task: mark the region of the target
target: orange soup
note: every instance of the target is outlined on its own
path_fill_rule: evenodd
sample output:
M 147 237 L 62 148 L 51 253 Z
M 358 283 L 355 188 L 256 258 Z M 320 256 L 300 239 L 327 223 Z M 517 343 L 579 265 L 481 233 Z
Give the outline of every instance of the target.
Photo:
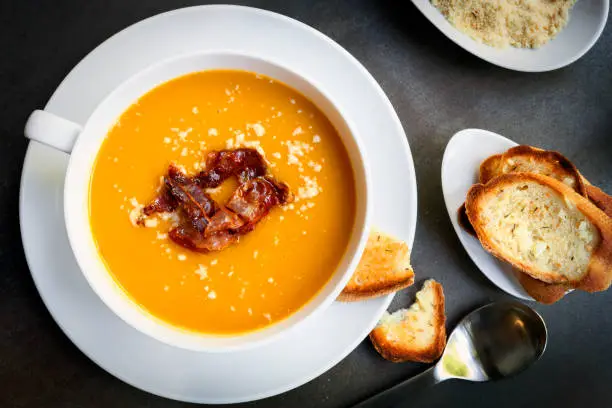
M 346 250 L 355 218 L 355 183 L 348 155 L 334 127 L 316 106 L 295 90 L 267 77 L 244 71 L 216 70 L 195 73 L 174 79 L 150 91 L 124 112 L 109 133 L 100 150 L 93 170 L 90 189 L 90 222 L 100 255 L 113 277 L 134 301 L 154 316 L 170 324 L 192 331 L 214 334 L 238 334 L 262 328 L 287 317 L 304 305 L 328 282 Z M 288 184 L 295 197 L 295 202 L 276 207 L 236 244 L 217 252 L 199 253 L 179 246 L 167 237 L 172 221 L 166 212 L 149 218 L 143 227 L 134 222 L 142 208 L 155 197 L 170 163 L 175 163 L 192 175 L 203 168 L 207 152 L 238 147 L 255 147 L 265 158 L 272 177 Z M 237 180 L 230 179 L 209 193 L 219 203 L 225 202 L 237 186 Z

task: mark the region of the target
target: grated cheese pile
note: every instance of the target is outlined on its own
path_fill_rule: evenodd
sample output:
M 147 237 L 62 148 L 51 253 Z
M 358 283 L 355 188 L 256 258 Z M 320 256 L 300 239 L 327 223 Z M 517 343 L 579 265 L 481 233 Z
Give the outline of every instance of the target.
M 432 4 L 441 11 L 448 21 L 461 31 L 478 41 L 495 47 L 504 48 L 508 46 L 523 48 L 537 48 L 545 44 L 556 36 L 567 24 L 569 17 L 569 11 L 576 0 L 431 0 Z

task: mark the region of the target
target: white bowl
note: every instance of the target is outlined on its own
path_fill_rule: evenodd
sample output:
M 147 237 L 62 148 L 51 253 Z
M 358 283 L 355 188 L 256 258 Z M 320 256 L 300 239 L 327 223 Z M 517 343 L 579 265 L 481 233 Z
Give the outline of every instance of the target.
M 94 291 L 112 311 L 131 326 L 152 337 L 171 345 L 193 350 L 215 352 L 245 349 L 268 342 L 321 312 L 335 300 L 350 278 L 359 260 L 367 239 L 371 203 L 369 173 L 364 151 L 354 127 L 346 118 L 341 109 L 321 88 L 297 72 L 272 61 L 243 53 L 219 51 L 184 55 L 156 64 L 140 72 L 118 87 L 100 103 L 83 127 L 44 111 L 35 111 L 28 120 L 25 130 L 25 136 L 71 154 L 64 189 L 64 211 L 67 230 L 71 246 L 81 270 Z M 193 72 L 212 69 L 241 69 L 260 73 L 281 81 L 303 94 L 319 107 L 335 127 L 347 149 L 354 173 L 357 201 L 356 216 L 349 244 L 339 265 L 330 280 L 320 292 L 297 312 L 285 319 L 258 331 L 232 336 L 209 335 L 187 331 L 171 325 L 151 315 L 136 304 L 120 287 L 107 270 L 95 245 L 90 226 L 88 209 L 90 176 L 97 154 L 108 131 L 123 112 L 141 96 L 160 84 L 174 78 Z
M 609 0 L 578 0 L 570 11 L 570 18 L 566 27 L 550 42 L 537 49 L 522 49 L 511 47 L 499 49 L 478 42 L 461 32 L 448 22 L 440 12 L 431 4 L 430 0 L 412 0 L 416 7 L 443 33 L 450 39 L 463 48 L 480 58 L 498 66 L 518 71 L 531 72 L 540 72 L 554 70 L 569 65 L 581 57 L 593 46 L 600 36 L 605 26 L 608 17 L 609 7 Z

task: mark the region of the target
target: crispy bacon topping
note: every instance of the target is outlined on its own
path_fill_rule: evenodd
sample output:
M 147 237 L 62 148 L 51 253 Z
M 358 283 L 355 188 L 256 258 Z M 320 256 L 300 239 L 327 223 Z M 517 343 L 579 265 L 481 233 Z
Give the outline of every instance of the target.
M 241 148 L 241 149 L 214 151 L 207 154 L 205 170 L 201 171 L 194 179 L 197 184 L 204 188 L 214 188 L 220 185 L 227 179 L 233 176 L 237 177 L 241 184 L 251 179 L 265 175 L 267 171 L 267 167 L 264 159 L 255 149 Z
M 273 206 L 286 203 L 290 198 L 289 190 L 286 185 L 278 183 L 269 177 L 259 177 L 247 181 L 241 184 L 234 192 L 227 203 L 227 207 L 242 218 L 246 222 L 241 231 L 246 232 L 251 231 L 255 226 L 270 210 Z
M 206 169 L 192 178 L 171 164 L 164 179 L 164 185 L 160 194 L 143 209 L 143 216 L 149 216 L 157 212 L 178 212 L 180 223 L 169 231 L 169 237 L 176 243 L 186 248 L 200 252 L 219 251 L 237 242 L 240 236 L 252 231 L 260 220 L 275 206 L 293 201 L 293 197 L 287 185 L 266 175 L 267 167 L 262 156 L 254 149 L 211 151 L 207 157 Z M 217 187 L 230 177 L 237 177 L 239 185 L 225 206 L 215 202 L 205 190 Z
M 166 190 L 165 190 L 150 203 L 144 207 L 143 212 L 144 216 L 148 216 L 158 212 L 172 212 L 177 209 L 178 204 L 174 197 Z
M 176 243 L 188 249 L 200 252 L 209 252 L 222 250 L 239 241 L 239 235 L 234 233 L 229 230 L 225 230 L 214 233 L 207 236 L 196 231 L 188 226 L 179 226 L 169 231 L 169 237 Z

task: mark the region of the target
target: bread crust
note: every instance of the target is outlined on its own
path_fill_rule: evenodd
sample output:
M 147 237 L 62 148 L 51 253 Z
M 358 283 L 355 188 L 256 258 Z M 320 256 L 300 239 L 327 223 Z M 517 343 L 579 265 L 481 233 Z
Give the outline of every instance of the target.
M 612 196 L 607 194 L 597 187 L 590 184 L 586 184 L 586 190 L 588 197 L 592 203 L 604 212 L 608 217 L 612 217 Z
M 338 301 L 345 302 L 356 302 L 383 296 L 393 293 L 411 286 L 414 282 L 414 275 L 413 275 L 404 279 L 393 281 L 387 281 L 375 283 L 370 285 L 366 288 L 352 290 L 348 288 L 344 288 L 343 290 L 337 298 Z
M 518 270 L 516 271 L 519 282 L 528 294 L 537 301 L 544 304 L 552 304 L 563 298 L 571 287 L 565 284 L 549 284 L 534 278 L 529 275 Z
M 490 180 L 494 178 L 500 174 L 500 170 L 502 158 L 502 154 L 497 154 L 489 157 L 482 162 L 479 169 L 479 182 L 482 184 L 486 184 Z
M 382 326 L 378 326 L 370 333 L 369 337 L 374 347 L 381 356 L 387 360 L 394 362 L 403 362 L 408 361 L 430 363 L 435 361 L 440 358 L 446 345 L 446 332 L 445 325 L 446 321 L 445 308 L 445 299 L 442 286 L 440 283 L 432 280 L 434 295 L 436 300 L 435 307 L 436 325 L 434 329 L 436 334 L 435 339 L 430 346 L 423 350 L 415 350 L 411 344 L 392 342 L 388 340 Z
M 386 295 L 404 289 L 414 283 L 414 272 L 410 264 L 410 249 L 406 243 L 387 234 L 381 232 L 374 227 L 370 232 L 367 243 L 359 263 L 353 275 L 337 299 L 344 302 L 360 301 Z
M 495 178 L 485 185 L 479 184 L 472 186 L 468 192 L 466 203 L 466 209 L 468 217 L 483 247 L 495 256 L 536 279 L 549 283 L 559 283 L 590 292 L 600 291 L 607 289 L 612 281 L 612 219 L 587 199 L 574 191 L 571 187 L 550 177 L 532 173 L 508 173 Z M 480 200 L 484 199 L 486 194 L 500 187 L 527 181 L 532 181 L 547 187 L 575 205 L 590 221 L 599 231 L 602 240 L 592 254 L 586 272 L 577 280 L 570 281 L 567 277 L 543 271 L 534 270 L 524 263 L 505 253 L 492 242 L 483 229 L 478 209 Z

